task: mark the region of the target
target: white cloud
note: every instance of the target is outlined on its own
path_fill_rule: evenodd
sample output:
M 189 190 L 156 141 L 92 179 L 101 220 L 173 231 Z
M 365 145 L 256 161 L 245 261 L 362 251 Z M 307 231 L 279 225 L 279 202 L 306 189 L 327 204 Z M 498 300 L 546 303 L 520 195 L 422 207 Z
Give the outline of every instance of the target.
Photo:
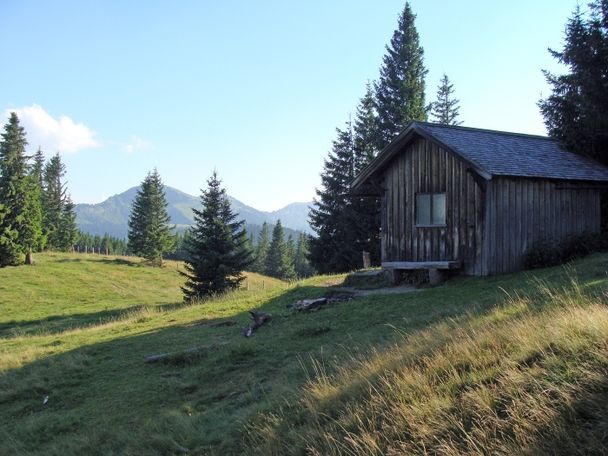
M 123 150 L 129 154 L 135 153 L 139 151 L 147 150 L 151 148 L 151 144 L 143 139 L 135 135 L 132 135 L 129 143 L 128 143 L 123 146 Z
M 82 123 L 77 123 L 68 116 L 63 115 L 56 119 L 49 114 L 40 105 L 35 104 L 20 108 L 6 110 L 4 116 L 8 117 L 12 111 L 18 115 L 21 125 L 24 127 L 29 145 L 33 148 L 41 147 L 48 155 L 56 152 L 67 153 L 75 153 L 85 149 L 98 148 L 99 144 L 95 137 L 96 133 Z

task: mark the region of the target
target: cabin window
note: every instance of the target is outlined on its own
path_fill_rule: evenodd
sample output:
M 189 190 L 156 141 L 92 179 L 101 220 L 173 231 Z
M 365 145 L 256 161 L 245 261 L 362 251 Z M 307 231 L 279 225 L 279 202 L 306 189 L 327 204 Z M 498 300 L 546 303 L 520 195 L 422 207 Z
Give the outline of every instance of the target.
M 421 226 L 438 226 L 445 225 L 446 221 L 446 193 L 422 193 L 416 195 L 416 225 Z

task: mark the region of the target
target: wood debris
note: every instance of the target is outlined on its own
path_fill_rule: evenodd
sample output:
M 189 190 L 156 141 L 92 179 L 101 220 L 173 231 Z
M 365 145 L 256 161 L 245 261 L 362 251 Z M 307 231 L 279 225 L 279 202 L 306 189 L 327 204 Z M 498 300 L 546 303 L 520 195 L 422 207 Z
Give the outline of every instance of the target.
M 261 312 L 254 311 L 250 311 L 251 317 L 253 321 L 249 326 L 244 329 L 244 337 L 251 337 L 254 332 L 260 327 L 272 319 L 271 315 Z
M 327 297 L 323 297 L 311 299 L 307 299 L 299 300 L 294 303 L 287 306 L 290 309 L 294 311 L 315 311 L 328 304 L 347 301 L 354 299 L 354 296 L 351 294 L 341 294 L 339 295 L 334 295 Z

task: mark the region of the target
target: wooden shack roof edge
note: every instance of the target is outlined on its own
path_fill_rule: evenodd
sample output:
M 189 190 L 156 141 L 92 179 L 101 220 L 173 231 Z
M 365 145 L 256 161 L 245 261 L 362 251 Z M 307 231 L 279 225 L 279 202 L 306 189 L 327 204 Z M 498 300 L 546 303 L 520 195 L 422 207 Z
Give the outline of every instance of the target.
M 382 171 L 403 148 L 416 137 L 424 138 L 455 154 L 470 166 L 471 170 L 484 179 L 489 180 L 494 176 L 502 176 L 590 182 L 608 182 L 608 167 L 583 156 L 567 151 L 554 139 L 542 136 L 458 126 L 450 126 L 417 121 L 413 121 L 370 162 L 353 181 L 351 185 L 353 192 L 366 194 L 365 187 L 370 185 L 372 177 Z

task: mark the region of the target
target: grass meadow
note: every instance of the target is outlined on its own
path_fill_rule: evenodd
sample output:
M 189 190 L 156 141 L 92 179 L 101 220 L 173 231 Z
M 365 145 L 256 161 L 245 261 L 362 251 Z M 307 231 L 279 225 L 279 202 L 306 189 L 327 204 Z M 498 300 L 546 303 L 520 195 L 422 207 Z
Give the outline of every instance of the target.
M 441 286 L 399 295 L 375 295 L 332 305 L 313 313 L 293 313 L 285 307 L 298 299 L 321 296 L 344 277 L 317 277 L 291 284 L 250 273 L 241 290 L 186 306 L 181 300 L 179 263 L 169 262 L 161 270 L 144 266 L 136 259 L 91 255 L 41 254 L 34 267 L 0 268 L 0 455 L 140 455 L 144 454 L 239 455 L 558 454 L 604 454 L 608 443 L 608 255 L 595 255 L 562 267 L 489 278 L 457 278 Z M 241 334 L 253 309 L 271 313 L 274 319 L 247 339 Z M 168 357 L 165 363 L 145 364 L 145 355 L 179 351 L 198 346 L 200 351 Z M 211 326 L 226 319 L 236 320 L 235 326 Z

